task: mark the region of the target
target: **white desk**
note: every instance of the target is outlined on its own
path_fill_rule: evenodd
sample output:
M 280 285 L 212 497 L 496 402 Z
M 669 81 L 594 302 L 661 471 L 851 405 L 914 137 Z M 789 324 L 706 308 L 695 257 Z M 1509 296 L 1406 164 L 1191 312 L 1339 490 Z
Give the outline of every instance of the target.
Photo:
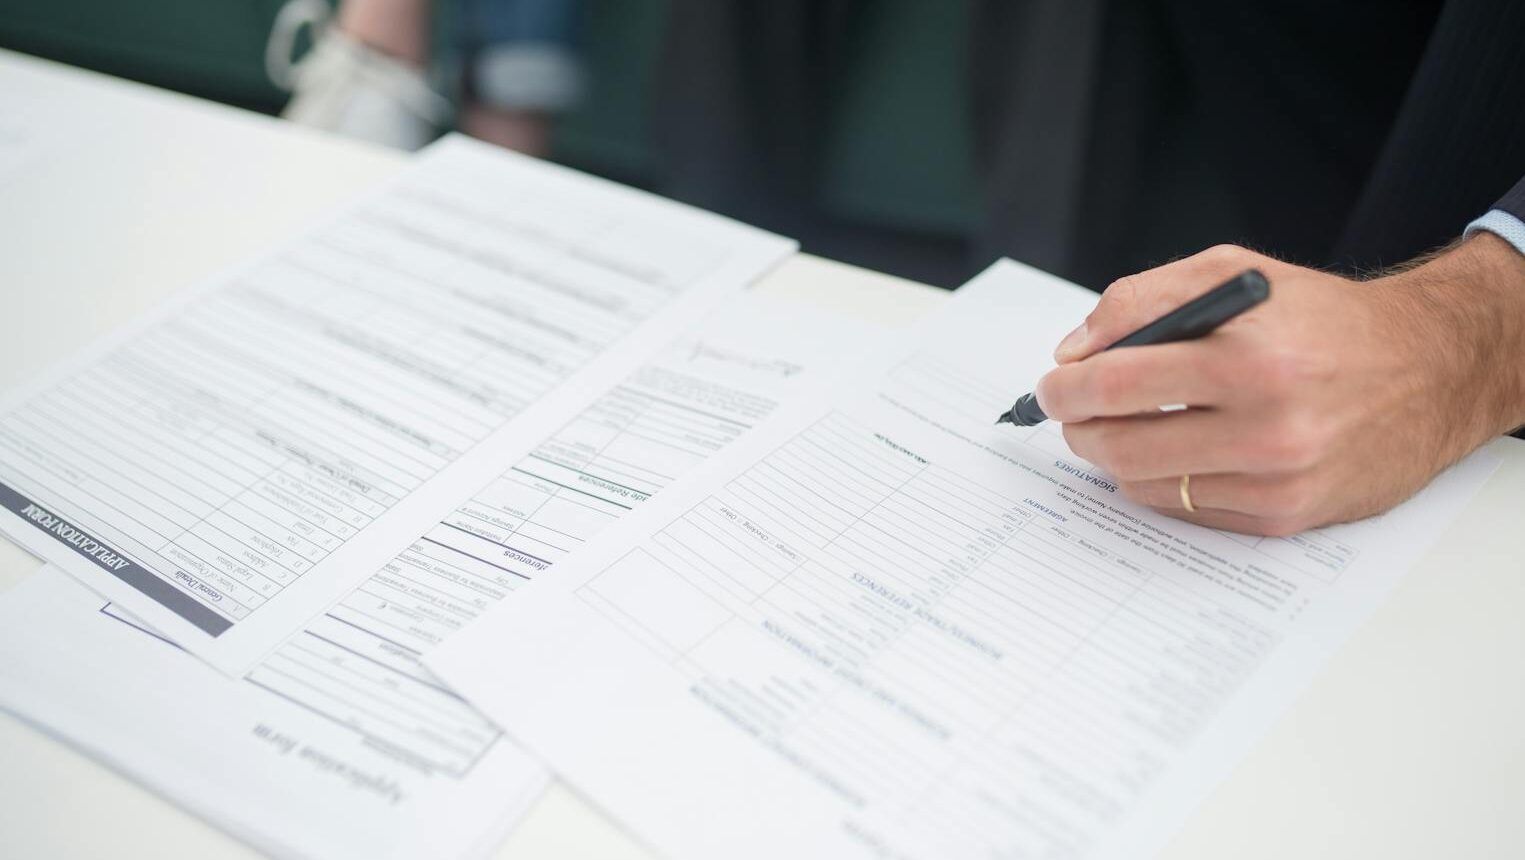
M 1172 859 L 1207 858 L 1517 856 L 1525 839 L 1518 803 L 1525 795 L 1525 556 L 1525 442 L 1508 448 L 1507 461 L 1455 526 L 1195 817 L 1164 856 Z M 19 119 L 33 126 L 36 137 L 12 160 L 0 149 L 0 386 L 9 385 L 208 272 L 248 255 L 399 166 L 399 155 L 311 134 L 265 118 L 0 51 L 0 136 Z M 46 736 L 0 714 L 0 857 L 256 857 L 250 849 Z M 905 324 L 941 300 L 937 290 L 802 256 L 778 270 L 761 288 L 894 324 Z M 500 850 L 501 858 L 645 857 L 642 850 L 568 790 L 555 787 Z M 0 589 L 37 570 L 40 563 L 0 539 Z

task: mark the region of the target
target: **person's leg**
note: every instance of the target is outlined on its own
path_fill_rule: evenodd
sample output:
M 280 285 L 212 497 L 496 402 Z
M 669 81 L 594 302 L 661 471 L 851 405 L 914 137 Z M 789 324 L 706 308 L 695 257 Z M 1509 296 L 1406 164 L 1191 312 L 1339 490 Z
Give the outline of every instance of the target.
M 429 59 L 430 0 L 342 0 L 336 24 L 330 24 L 324 0 L 291 0 L 278 17 L 271 44 L 275 54 L 287 53 L 299 28 L 312 25 L 319 34 L 313 49 L 285 75 L 271 74 L 278 82 L 289 77 L 294 95 L 282 115 L 296 122 L 385 145 L 412 150 L 425 145 L 449 119 L 450 103 L 429 86 L 424 73 Z
M 471 100 L 461 108 L 458 123 L 460 130 L 473 137 L 522 153 L 538 157 L 545 157 L 550 153 L 551 117 L 545 111 L 498 107 Z
M 343 0 L 339 7 L 338 22 L 339 29 L 361 43 L 417 68 L 424 68 L 428 61 L 429 46 L 430 0 Z
M 582 11 L 580 0 L 457 0 L 459 40 L 463 55 L 463 100 L 457 126 L 470 135 L 531 155 L 544 156 L 549 152 L 552 117 L 574 106 L 582 90 L 582 73 L 578 49 L 578 27 Z

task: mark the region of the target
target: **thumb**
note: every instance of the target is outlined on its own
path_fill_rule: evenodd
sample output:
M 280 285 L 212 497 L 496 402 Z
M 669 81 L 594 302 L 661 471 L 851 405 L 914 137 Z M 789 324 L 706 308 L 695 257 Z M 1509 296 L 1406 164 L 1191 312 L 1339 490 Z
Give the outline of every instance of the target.
M 1117 280 L 1104 291 L 1096 306 L 1083 322 L 1060 342 L 1054 353 L 1055 362 L 1062 364 L 1080 360 L 1101 350 L 1146 324 L 1206 292 L 1246 268 L 1266 265 L 1266 258 L 1237 246 L 1221 245 L 1171 263 Z

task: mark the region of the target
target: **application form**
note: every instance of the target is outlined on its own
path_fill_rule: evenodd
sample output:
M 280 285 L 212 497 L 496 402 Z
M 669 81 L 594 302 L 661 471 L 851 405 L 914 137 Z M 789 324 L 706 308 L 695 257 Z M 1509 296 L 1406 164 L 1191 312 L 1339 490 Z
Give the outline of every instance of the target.
M 0 529 L 223 671 L 241 673 L 473 491 L 482 474 L 496 474 L 711 308 L 739 291 L 793 250 L 791 242 L 705 213 L 462 138 L 437 143 L 393 182 L 274 251 L 182 295 L 0 402 Z
M 1461 507 L 1497 462 L 1486 450 L 1461 463 L 1410 502 L 1376 519 L 1281 539 L 1249 539 L 1172 520 L 1123 501 L 1110 477 L 1073 455 L 1053 424 L 1019 430 L 990 423 L 1050 365 L 1049 350 L 1095 301 L 1072 286 L 1006 261 L 962 289 L 901 354 L 851 388 L 800 406 L 596 538 L 552 577 L 495 610 L 424 660 L 448 683 L 656 850 L 671 857 L 1142 857 L 1158 848 Z
M 282 857 L 472 857 L 489 853 L 548 778 L 540 766 L 419 664 L 417 659 L 650 496 L 767 419 L 785 399 L 809 395 L 887 340 L 881 330 L 763 294 L 744 293 L 626 377 L 338 603 L 236 681 L 208 667 L 51 567 L 0 598 L 0 704 L 263 850 Z

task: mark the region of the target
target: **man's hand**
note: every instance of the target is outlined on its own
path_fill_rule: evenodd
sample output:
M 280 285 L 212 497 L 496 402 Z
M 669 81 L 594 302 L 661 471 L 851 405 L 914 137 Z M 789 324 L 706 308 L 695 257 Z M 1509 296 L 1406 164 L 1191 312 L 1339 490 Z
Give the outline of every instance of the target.
M 1489 439 L 1525 423 L 1525 259 L 1504 241 L 1484 232 L 1409 272 L 1358 282 L 1277 261 L 1240 248 L 1226 245 L 1113 283 L 1083 326 L 1064 340 L 1054 355 L 1060 364 L 1037 385 L 1038 402 L 1051 418 L 1064 422 L 1064 434 L 1074 452 L 1112 473 L 1128 497 L 1176 517 L 1241 532 L 1280 535 L 1381 512 L 1412 495 L 1443 469 Z M 1199 341 L 1098 351 L 1103 347 L 1249 267 L 1259 267 L 1271 283 L 1271 299 Z M 1184 511 L 1178 486 L 1187 473 L 1196 514 Z M 1160 413 L 1157 406 L 1186 403 L 1186 411 Z

